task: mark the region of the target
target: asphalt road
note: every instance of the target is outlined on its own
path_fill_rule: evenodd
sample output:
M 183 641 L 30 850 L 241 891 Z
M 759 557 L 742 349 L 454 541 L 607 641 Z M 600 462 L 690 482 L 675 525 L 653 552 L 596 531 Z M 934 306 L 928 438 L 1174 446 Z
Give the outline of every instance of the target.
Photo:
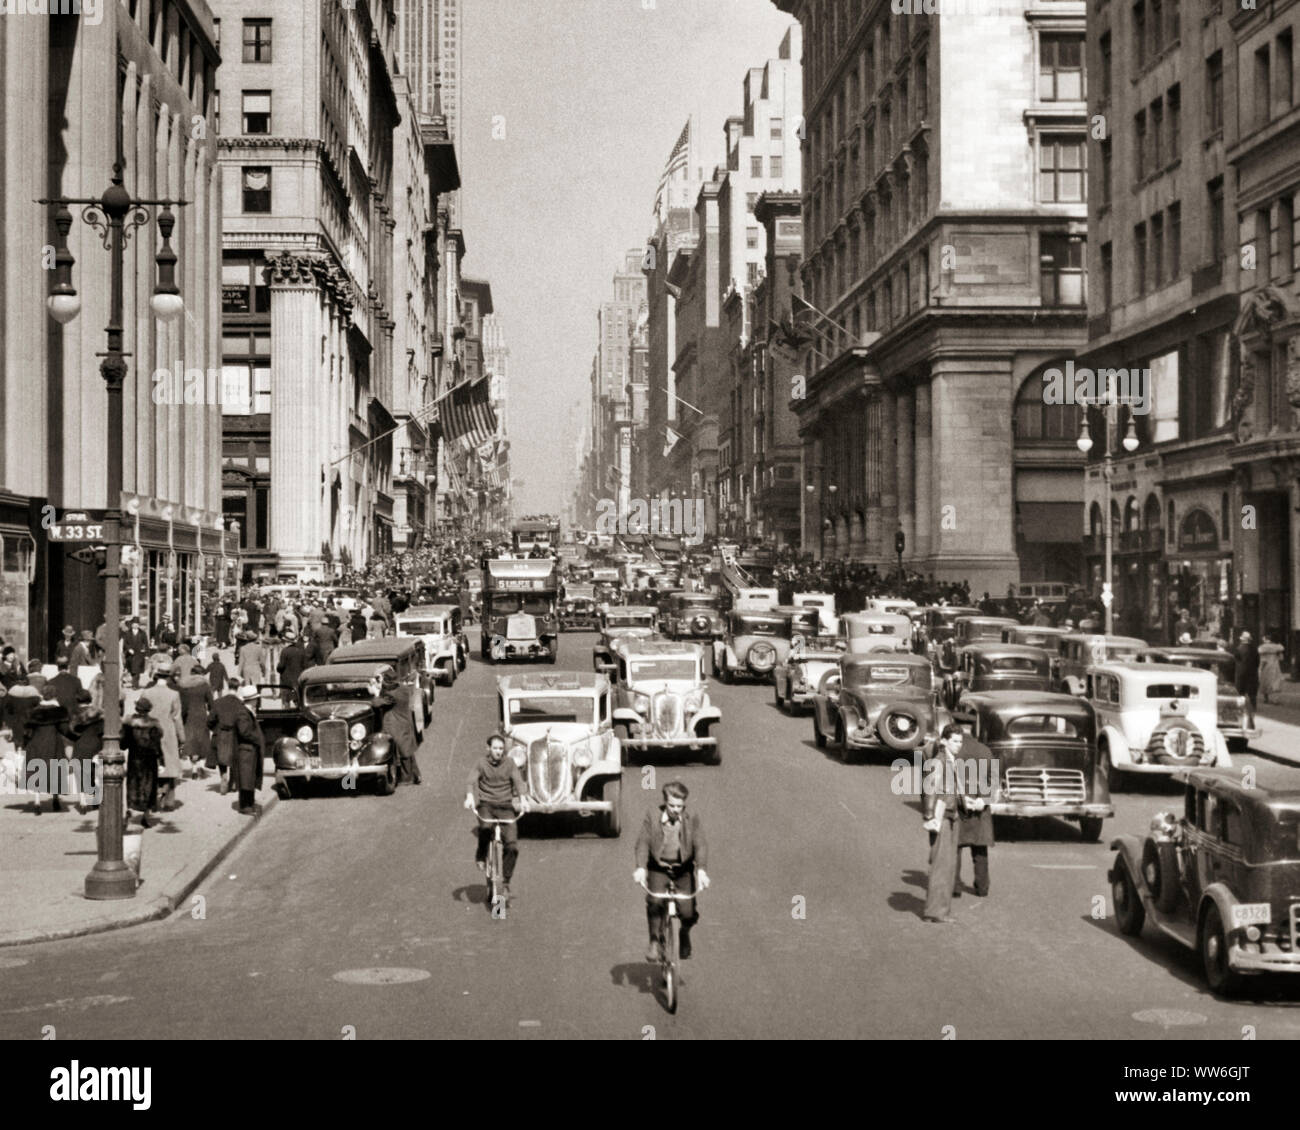
M 1260 1000 L 1218 1001 L 1203 986 L 1194 956 L 1148 928 L 1139 941 L 1121 937 L 1111 916 L 1107 878 L 1111 832 L 1144 830 L 1153 811 L 1178 805 L 1178 795 L 1159 783 L 1120 796 L 1100 845 L 1082 845 L 1075 826 L 1054 822 L 992 848 L 992 895 L 955 901 L 953 926 L 922 923 L 927 841 L 915 803 L 893 794 L 888 764 L 845 765 L 813 747 L 809 718 L 788 719 L 774 708 L 770 686 L 711 686 L 724 718 L 724 765 L 654 768 L 655 786 L 679 775 L 710 836 L 713 889 L 705 894 L 677 1015 L 666 1013 L 647 962 L 642 895 L 632 882 L 634 832 L 659 793 L 635 766 L 624 771 L 624 836 L 606 841 L 580 827 L 525 828 L 509 919 L 492 919 L 472 857 L 471 817 L 460 808 L 466 776 L 496 718 L 495 673 L 475 655 L 454 688 L 438 688 L 435 724 L 420 753 L 426 783 L 391 796 L 323 796 L 280 804 L 198 892 L 189 912 L 123 932 L 0 951 L 0 1038 L 39 1038 L 51 1024 L 58 1038 L 659 1038 L 1241 1038 L 1249 1025 L 1258 1039 L 1300 1039 L 1300 985 L 1260 982 Z M 565 635 L 560 668 L 590 670 L 590 634 Z

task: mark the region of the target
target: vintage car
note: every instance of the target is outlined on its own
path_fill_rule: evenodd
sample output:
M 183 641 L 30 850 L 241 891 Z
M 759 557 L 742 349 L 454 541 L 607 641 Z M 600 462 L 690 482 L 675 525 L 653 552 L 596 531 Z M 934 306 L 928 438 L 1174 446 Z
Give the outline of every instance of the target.
M 799 640 L 792 640 L 790 651 L 785 661 L 777 665 L 773 672 L 775 704 L 786 713 L 794 713 L 797 709 L 801 711 L 810 704 L 823 676 L 829 671 L 837 669 L 839 661 L 847 647 L 846 640 L 837 636 L 814 636 Z
M 393 616 L 397 638 L 412 637 L 421 640 L 424 646 L 425 674 L 431 678 L 453 686 L 458 673 L 465 670 L 469 643 L 462 626 L 462 613 L 459 605 L 441 604 L 437 605 L 414 605 Z
M 847 651 L 856 654 L 864 654 L 874 651 L 911 651 L 913 623 L 908 616 L 898 613 L 870 611 L 844 614 L 841 618 L 841 628 L 847 644 Z
M 744 609 L 736 608 L 727 615 L 723 637 L 713 642 L 713 670 L 724 683 L 731 683 L 741 676 L 767 680 L 777 665 L 784 661 L 790 650 L 790 617 L 770 609 Z
M 593 662 L 595 670 L 610 677 L 616 666 L 613 647 L 620 639 L 629 638 L 649 639 L 658 637 L 658 614 L 655 608 L 648 606 L 614 606 L 600 614 L 598 630 L 600 634 L 593 648 Z
M 1224 767 L 1232 765 L 1225 740 L 1217 727 L 1217 683 L 1214 673 L 1170 664 L 1112 662 L 1086 668 L 1084 695 L 1097 714 L 1099 752 L 1114 791 L 1118 791 L 1126 773 L 1169 776 L 1181 769 L 1209 765 Z
M 818 609 L 820 618 L 819 635 L 826 636 L 835 636 L 840 634 L 839 619 L 835 607 L 835 597 L 832 593 L 816 592 L 797 592 L 792 594 L 792 605 L 799 607 L 814 607 Z
M 955 634 L 955 622 L 959 617 L 980 615 L 979 609 L 971 607 L 946 605 L 937 605 L 919 609 L 917 618 L 914 622 L 913 647 L 915 652 L 934 659 L 943 643 Z
M 1109 876 L 1117 925 L 1123 935 L 1138 937 L 1148 917 L 1154 926 L 1197 954 L 1210 990 L 1226 996 L 1240 991 L 1251 975 L 1275 973 L 1300 974 L 1300 792 L 1292 769 L 1264 764 L 1248 782 L 1239 774 L 1199 768 L 1179 775 L 1184 785 L 1182 813 L 1157 813 L 1146 836 L 1121 835 L 1111 843 L 1117 853 Z
M 1052 690 L 1051 656 L 1042 648 L 1019 644 L 980 642 L 963 647 L 958 656 L 958 667 L 943 677 L 941 700 L 951 710 L 963 693 L 1006 690 L 1047 691 Z
M 1098 842 L 1105 818 L 1114 816 L 1107 777 L 1100 763 L 1096 740 L 1096 717 L 1091 705 L 1077 697 L 1036 690 L 989 690 L 963 694 L 952 711 L 952 718 L 989 749 L 998 774 L 989 807 L 994 815 L 1019 818 L 1064 817 L 1079 820 L 1083 841 Z
M 615 643 L 614 704 L 614 728 L 622 747 L 625 763 L 631 750 L 699 752 L 707 764 L 721 763 L 720 710 L 709 701 L 703 666 L 703 646 L 697 643 L 627 638 Z
M 592 584 L 569 583 L 565 582 L 563 600 L 559 604 L 559 623 L 561 631 L 593 630 L 598 627 L 599 617 L 596 598 L 595 588 Z
M 510 758 L 518 766 L 526 784 L 529 813 L 550 814 L 573 811 L 584 817 L 597 817 L 599 835 L 616 838 L 621 832 L 621 779 L 622 751 L 612 726 L 612 698 L 610 684 L 602 674 L 560 672 L 555 674 L 528 674 L 498 677 L 499 718 Z
M 938 671 L 942 674 L 956 670 L 961 650 L 970 644 L 982 641 L 1001 642 L 1003 628 L 1019 626 L 1015 619 L 977 614 L 959 616 L 954 620 L 952 633 L 937 649 L 934 660 Z
M 1063 693 L 1080 694 L 1084 686 L 1087 666 L 1111 662 L 1127 662 L 1136 660 L 1139 653 L 1147 647 L 1145 641 L 1132 637 L 1072 632 L 1060 635 L 1057 639 L 1057 654 L 1053 665 L 1054 689 Z
M 661 617 L 663 634 L 671 639 L 695 639 L 708 642 L 708 650 L 711 656 L 711 641 L 722 636 L 726 628 L 719 598 L 711 592 L 679 592 L 671 594 Z
M 856 750 L 908 752 L 921 746 L 929 734 L 937 733 L 948 716 L 938 706 L 930 663 L 922 657 L 905 652 L 892 653 L 880 652 L 868 654 L 843 654 L 836 668 L 825 672 L 812 699 L 814 743 L 821 749 L 831 742 L 846 762 Z
M 285 800 L 314 779 L 342 782 L 345 788 L 356 788 L 363 780 L 381 795 L 390 795 L 396 787 L 400 760 L 397 747 L 388 734 L 382 731 L 382 710 L 393 701 L 380 695 L 381 682 L 391 665 L 381 661 L 320 664 L 305 671 L 299 678 L 294 706 L 284 710 L 262 704 L 257 711 L 275 766 L 275 786 Z
M 869 597 L 866 602 L 864 611 L 906 615 L 908 610 L 917 608 L 917 603 L 909 599 L 886 597 Z
M 416 638 L 391 636 L 364 640 L 345 646 L 336 648 L 330 653 L 329 664 L 380 662 L 393 667 L 398 682 L 406 684 L 410 689 L 413 717 L 417 734 L 422 735 L 425 727 L 432 719 L 432 709 L 435 693 L 433 679 L 428 675 L 423 640 Z
M 1236 658 L 1230 652 L 1213 647 L 1173 646 L 1145 649 L 1136 656 L 1139 662 L 1170 663 L 1213 671 L 1218 679 L 1218 727 L 1227 742 L 1230 751 L 1245 751 L 1250 740 L 1260 736 L 1261 729 L 1252 723 L 1247 699 L 1235 689 Z
M 796 642 L 803 642 L 811 638 L 822 636 L 820 610 L 816 606 L 777 605 L 771 610 L 787 618 L 789 625 L 789 635 L 792 645 Z
M 1005 628 L 1002 633 L 1002 642 L 1021 644 L 1042 648 L 1048 651 L 1049 655 L 1054 657 L 1059 655 L 1059 638 L 1064 635 L 1071 634 L 1071 629 L 1049 626 L 1020 625 Z
M 597 605 L 616 605 L 621 603 L 622 597 L 622 584 L 620 571 L 616 568 L 606 567 L 596 567 L 592 569 L 591 580 Z

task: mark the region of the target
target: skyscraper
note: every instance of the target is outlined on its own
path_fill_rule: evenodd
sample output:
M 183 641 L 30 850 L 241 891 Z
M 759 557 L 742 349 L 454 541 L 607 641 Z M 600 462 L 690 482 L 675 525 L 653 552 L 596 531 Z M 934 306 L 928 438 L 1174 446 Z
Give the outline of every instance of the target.
M 408 79 L 422 117 L 441 115 L 446 118 L 449 138 L 453 145 L 458 143 L 461 132 L 461 83 L 462 79 L 461 0 L 397 0 L 398 30 L 398 54 L 401 69 Z M 449 210 L 451 227 L 458 227 L 459 193 L 454 193 L 445 198 Z

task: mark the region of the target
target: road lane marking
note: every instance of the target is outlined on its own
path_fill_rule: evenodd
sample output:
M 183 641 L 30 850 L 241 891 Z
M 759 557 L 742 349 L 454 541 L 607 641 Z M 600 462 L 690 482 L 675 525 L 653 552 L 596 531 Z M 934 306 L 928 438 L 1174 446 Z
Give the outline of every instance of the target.
M 542 1023 L 538 1020 L 521 1020 L 518 1024 L 519 1027 L 524 1028 L 529 1028 L 533 1027 L 540 1028 Z
M 333 979 L 344 983 L 369 985 L 410 983 L 431 978 L 431 972 L 420 969 L 393 967 L 378 967 L 340 971 L 333 975 Z
M 1192 1026 L 1206 1023 L 1208 1018 L 1205 1014 L 1181 1009 L 1165 1009 L 1157 1008 L 1139 1011 L 1132 1014 L 1132 1018 L 1140 1022 L 1158 1024 L 1164 1028 L 1176 1026 Z
M 1080 864 L 1032 864 L 1031 866 L 1037 869 L 1060 870 L 1090 870 L 1101 869 L 1100 865 Z

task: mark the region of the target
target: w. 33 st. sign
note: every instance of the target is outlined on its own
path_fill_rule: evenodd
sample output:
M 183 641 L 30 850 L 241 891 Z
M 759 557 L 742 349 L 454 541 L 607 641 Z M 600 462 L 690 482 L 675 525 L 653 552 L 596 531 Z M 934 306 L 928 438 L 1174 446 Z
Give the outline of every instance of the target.
M 104 540 L 103 512 L 75 511 L 68 511 L 56 516 L 55 521 L 49 526 L 47 535 L 50 541 L 67 542 L 98 543 Z

